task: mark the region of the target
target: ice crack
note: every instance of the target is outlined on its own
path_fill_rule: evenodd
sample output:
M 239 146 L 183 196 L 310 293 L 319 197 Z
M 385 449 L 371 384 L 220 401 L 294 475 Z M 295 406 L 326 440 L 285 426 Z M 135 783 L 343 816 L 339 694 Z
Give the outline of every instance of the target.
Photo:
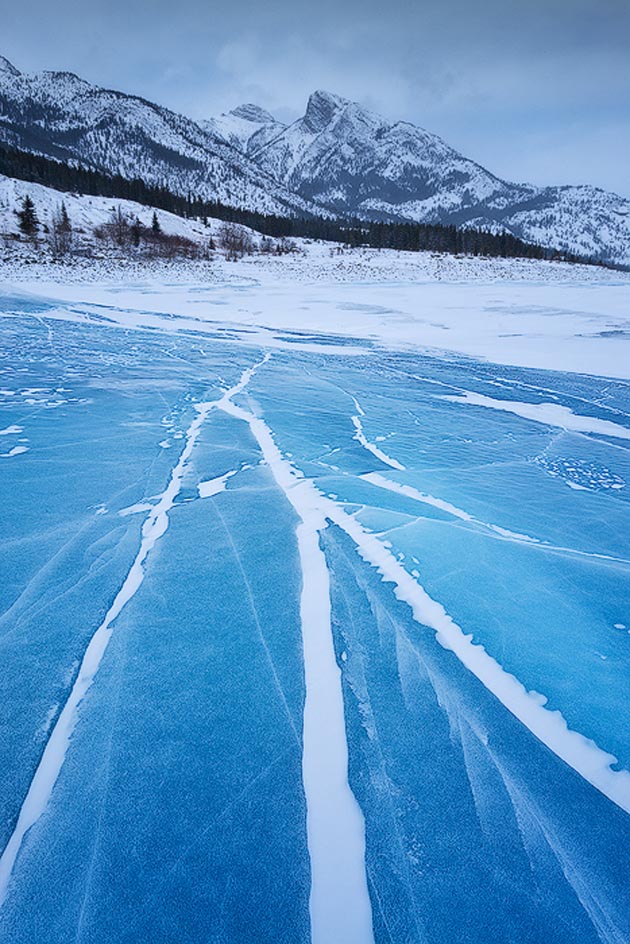
M 170 511 L 179 492 L 187 464 L 204 422 L 211 411 L 230 402 L 230 398 L 243 390 L 258 367 L 267 361 L 268 355 L 261 362 L 244 371 L 238 383 L 224 393 L 220 399 L 196 404 L 197 414 L 186 431 L 183 449 L 165 490 L 146 518 L 142 528 L 140 548 L 123 583 L 103 621 L 91 637 L 82 659 L 74 685 L 52 730 L 21 807 L 15 827 L 0 858 L 0 906 L 4 902 L 16 859 L 27 832 L 39 819 L 45 810 L 65 760 L 71 736 L 77 723 L 79 706 L 93 682 L 112 635 L 115 620 L 139 588 L 144 578 L 144 565 L 152 549 L 167 529 Z

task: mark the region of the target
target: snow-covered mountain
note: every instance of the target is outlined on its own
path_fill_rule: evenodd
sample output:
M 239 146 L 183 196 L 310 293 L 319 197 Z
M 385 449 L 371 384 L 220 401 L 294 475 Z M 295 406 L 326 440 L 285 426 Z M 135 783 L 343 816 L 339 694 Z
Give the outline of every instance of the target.
M 149 185 L 166 185 L 172 192 L 195 195 L 262 212 L 286 214 L 309 212 L 310 205 L 248 161 L 244 155 L 208 126 L 203 128 L 192 120 L 140 98 L 94 86 L 71 73 L 63 72 L 20 73 L 8 60 L 0 57 L 0 141 L 56 159 L 80 161 L 83 165 L 129 178 L 141 177 Z
M 258 165 L 276 179 L 284 181 L 289 187 L 341 212 L 413 218 L 452 210 L 473 195 L 478 202 L 506 186 L 482 168 L 458 154 L 438 137 L 406 123 L 390 123 L 356 104 L 322 91 L 312 93 L 304 116 L 258 148 L 249 147 L 249 152 Z M 415 210 L 409 211 L 409 203 L 414 203 Z
M 510 232 L 524 240 L 604 260 L 630 264 L 630 201 L 591 186 L 540 187 L 504 181 L 450 147 L 438 136 L 406 122 L 390 122 L 354 103 L 321 90 L 311 94 L 304 117 L 287 126 L 256 105 L 248 104 L 201 124 L 143 99 L 95 86 L 66 71 L 23 74 L 0 56 L 0 142 L 62 160 L 80 161 L 83 165 L 130 178 L 141 177 L 146 183 L 257 211 L 284 215 L 319 213 L 398 221 L 453 223 Z
M 285 130 L 287 126 L 276 119 L 268 112 L 254 104 L 245 104 L 233 110 L 220 116 L 201 123 L 201 126 L 243 152 L 249 154 L 258 150 Z
M 510 231 L 524 240 L 610 261 L 630 263 L 630 201 L 592 186 L 542 187 L 506 182 L 457 152 L 436 135 L 406 122 L 392 123 L 350 101 L 320 90 L 311 95 L 304 117 L 285 127 L 271 117 L 250 104 L 214 121 L 212 128 L 244 152 L 267 174 L 306 199 L 338 213 L 378 219 L 450 223 Z

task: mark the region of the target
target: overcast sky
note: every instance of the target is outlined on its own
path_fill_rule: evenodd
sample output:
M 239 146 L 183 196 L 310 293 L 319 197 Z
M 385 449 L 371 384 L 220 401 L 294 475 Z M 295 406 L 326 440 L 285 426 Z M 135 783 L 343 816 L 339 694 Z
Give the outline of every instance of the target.
M 271 0 L 246 3 L 241 0 L 54 0 L 1 0 L 0 52 L 22 70 L 67 69 L 93 82 L 141 95 L 199 119 L 251 100 L 289 121 L 303 113 L 309 93 L 320 87 L 358 101 L 391 118 L 409 120 L 439 134 L 460 151 L 507 179 L 540 183 L 591 183 L 630 196 L 630 0 L 317 0 Z

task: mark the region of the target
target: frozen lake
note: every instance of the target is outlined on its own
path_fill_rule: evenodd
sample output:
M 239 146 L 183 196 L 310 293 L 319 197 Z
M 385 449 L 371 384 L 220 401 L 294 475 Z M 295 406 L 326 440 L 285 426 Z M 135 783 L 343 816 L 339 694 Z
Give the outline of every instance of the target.
M 420 351 L 376 331 L 374 318 L 387 325 L 386 286 L 352 288 L 339 288 L 336 304 L 354 320 L 319 328 L 310 313 L 299 332 L 260 314 L 251 284 L 216 289 L 128 290 L 97 299 L 81 286 L 61 287 L 45 299 L 18 292 L 0 295 L 2 362 L 0 378 L 0 771 L 0 940 L 2 944 L 264 942 L 470 944 L 628 944 L 630 930 L 630 381 L 615 378 L 629 342 L 595 316 L 590 287 L 561 372 L 544 369 L 580 295 L 577 287 L 545 339 L 541 319 L 527 320 L 520 343 L 505 329 L 520 307 L 540 305 L 541 286 L 519 288 L 510 314 L 497 320 L 489 349 L 465 339 L 438 352 L 439 313 Z M 588 321 L 598 341 L 595 376 L 574 371 L 590 358 L 583 329 Z M 311 287 L 301 300 L 310 312 L 327 292 Z M 271 292 L 259 303 L 265 311 L 290 304 Z M 612 316 L 621 318 L 621 289 L 610 288 Z M 452 304 L 462 315 L 465 291 L 458 289 Z

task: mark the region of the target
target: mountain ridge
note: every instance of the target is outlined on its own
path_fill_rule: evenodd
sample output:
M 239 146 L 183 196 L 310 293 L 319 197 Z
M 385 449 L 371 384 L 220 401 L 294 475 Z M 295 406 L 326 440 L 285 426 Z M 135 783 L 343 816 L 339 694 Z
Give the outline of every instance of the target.
M 458 152 L 437 135 L 406 121 L 391 122 L 350 100 L 321 89 L 311 94 L 304 115 L 255 147 L 241 128 L 240 140 L 246 140 L 248 157 L 269 175 L 303 197 L 335 213 L 389 221 L 442 223 L 487 228 L 498 233 L 503 229 L 524 240 L 625 264 L 630 263 L 630 200 L 587 184 L 543 187 L 506 181 Z
M 159 186 L 168 181 L 169 188 L 184 195 L 193 192 L 203 197 L 271 213 L 309 214 L 315 210 L 308 203 L 265 175 L 246 160 L 238 149 L 190 119 L 141 97 L 96 86 L 70 72 L 46 71 L 29 74 L 22 73 L 4 58 L 0 70 L 0 142 L 57 159 L 78 161 L 86 166 L 125 177 L 141 177 L 150 185 Z
M 70 72 L 21 73 L 8 59 L 0 56 L 0 143 L 132 179 L 140 176 L 147 184 L 256 212 L 294 216 L 321 215 L 389 222 L 436 223 L 511 233 L 519 239 L 569 253 L 624 265 L 630 264 L 630 200 L 589 185 L 544 187 L 508 182 L 458 152 L 437 135 L 409 122 L 388 120 L 350 100 L 319 88 L 310 95 L 304 115 L 289 124 L 277 120 L 270 112 L 251 102 L 199 123 L 141 97 L 96 86 Z

